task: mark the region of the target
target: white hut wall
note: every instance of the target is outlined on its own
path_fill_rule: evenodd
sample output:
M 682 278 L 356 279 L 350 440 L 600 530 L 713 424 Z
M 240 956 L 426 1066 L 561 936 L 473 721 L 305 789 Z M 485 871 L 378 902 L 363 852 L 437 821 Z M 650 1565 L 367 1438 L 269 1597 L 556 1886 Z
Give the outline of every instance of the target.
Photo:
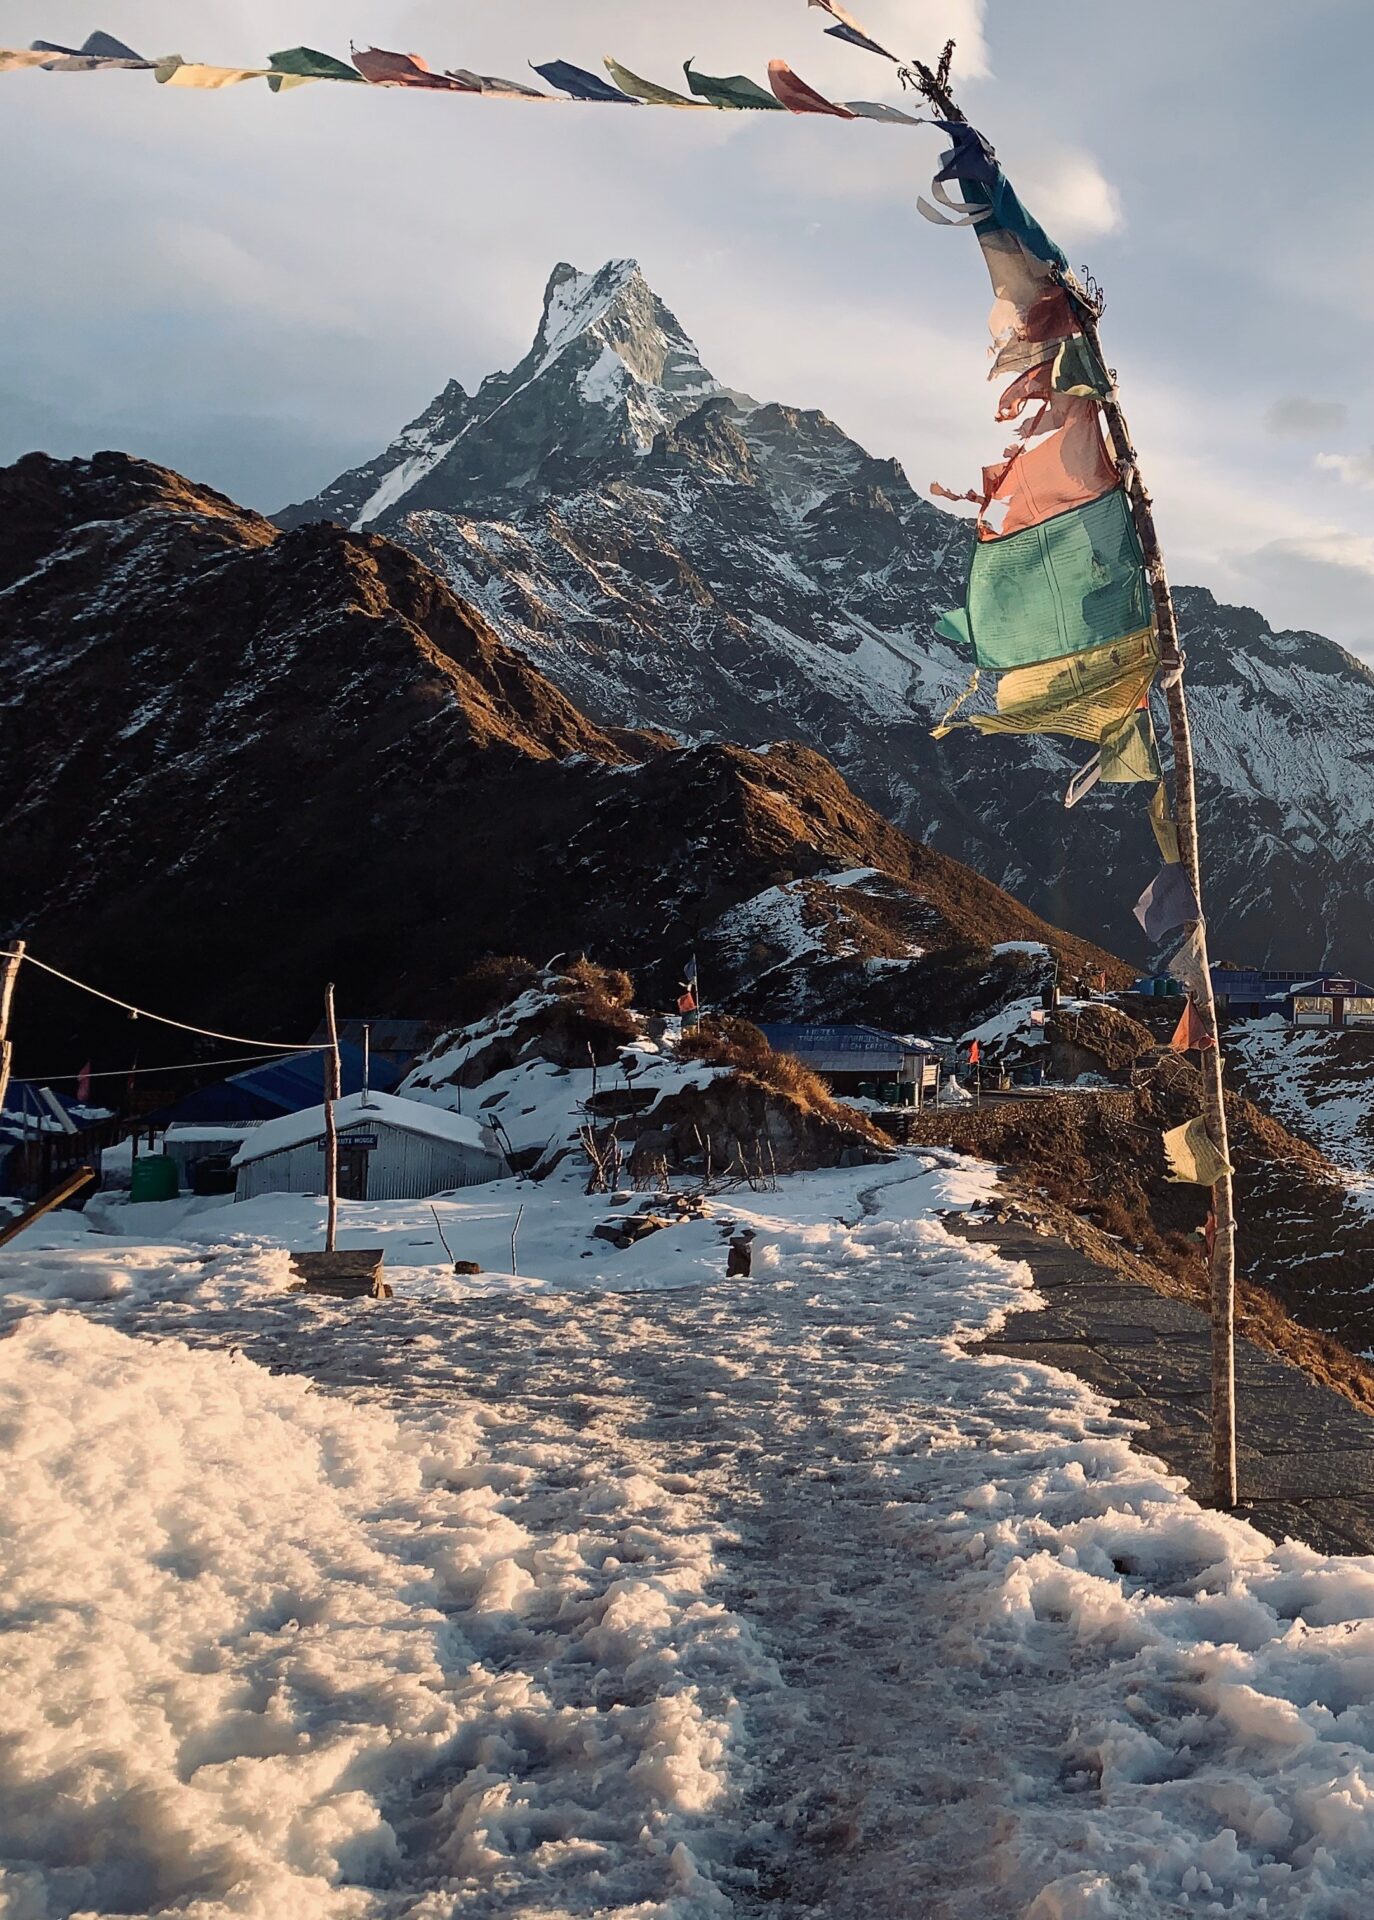
M 437 1193 L 506 1177 L 509 1171 L 501 1157 L 460 1143 L 435 1140 L 399 1129 L 378 1128 L 376 1148 L 368 1154 L 367 1199 L 374 1200 L 421 1198 Z M 325 1157 L 318 1142 L 313 1140 L 245 1164 L 237 1169 L 235 1198 L 242 1201 L 277 1191 L 322 1195 L 325 1190 Z M 347 1147 L 348 1133 L 340 1134 L 341 1147 Z

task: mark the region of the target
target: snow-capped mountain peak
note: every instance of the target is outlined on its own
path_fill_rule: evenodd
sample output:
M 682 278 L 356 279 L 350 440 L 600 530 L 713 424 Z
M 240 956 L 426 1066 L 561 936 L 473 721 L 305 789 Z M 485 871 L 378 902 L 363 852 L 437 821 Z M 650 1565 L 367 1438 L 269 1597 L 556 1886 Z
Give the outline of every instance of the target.
M 751 400 L 720 384 L 632 260 L 613 260 L 592 274 L 561 263 L 550 277 L 532 350 L 512 372 L 492 375 L 472 398 L 452 384 L 377 461 L 346 476 L 282 523 L 326 517 L 387 532 L 420 556 L 600 722 L 662 728 L 682 738 L 792 738 L 824 750 L 887 817 L 1088 936 L 1138 954 L 1130 908 L 1157 858 L 1143 812 L 1129 790 L 1107 789 L 1070 813 L 1060 802 L 1077 750 L 1047 737 L 987 743 L 961 733 L 935 744 L 930 732 L 972 664 L 935 635 L 937 615 L 963 600 L 971 529 L 917 494 L 896 461 L 876 459 L 822 413 Z M 1374 727 L 1374 675 L 1318 635 L 1273 633 L 1258 615 L 1181 588 L 1206 831 L 1210 916 L 1222 951 L 1279 965 L 1302 928 L 1322 928 L 1322 962 L 1356 974 L 1370 971 L 1369 907 L 1374 903 L 1374 777 L 1366 744 Z

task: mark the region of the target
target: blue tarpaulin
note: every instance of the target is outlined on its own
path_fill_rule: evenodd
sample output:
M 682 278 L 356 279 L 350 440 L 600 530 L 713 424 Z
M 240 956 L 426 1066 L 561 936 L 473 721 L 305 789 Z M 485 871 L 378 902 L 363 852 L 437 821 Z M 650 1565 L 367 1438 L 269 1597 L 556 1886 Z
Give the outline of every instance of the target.
M 268 1061 L 226 1080 L 191 1092 L 149 1119 L 159 1127 L 171 1123 L 226 1123 L 272 1119 L 320 1104 L 324 1094 L 324 1056 L 322 1052 L 291 1055 Z M 347 1042 L 340 1042 L 342 1093 L 360 1093 L 363 1083 L 363 1050 Z M 401 1076 L 401 1070 L 372 1054 L 370 1083 L 376 1090 L 390 1093 Z

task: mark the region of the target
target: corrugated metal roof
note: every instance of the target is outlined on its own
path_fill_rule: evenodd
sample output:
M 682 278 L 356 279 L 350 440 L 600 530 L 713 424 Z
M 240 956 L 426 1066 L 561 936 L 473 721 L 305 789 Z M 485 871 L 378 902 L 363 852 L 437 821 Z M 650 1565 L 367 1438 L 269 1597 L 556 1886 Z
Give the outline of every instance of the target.
M 486 1153 L 500 1153 L 493 1136 L 474 1119 L 437 1106 L 373 1091 L 365 1097 L 359 1092 L 336 1102 L 335 1117 L 339 1130 L 385 1126 Z M 240 1166 L 321 1137 L 324 1131 L 324 1108 L 322 1103 L 253 1128 L 235 1156 L 233 1165 Z

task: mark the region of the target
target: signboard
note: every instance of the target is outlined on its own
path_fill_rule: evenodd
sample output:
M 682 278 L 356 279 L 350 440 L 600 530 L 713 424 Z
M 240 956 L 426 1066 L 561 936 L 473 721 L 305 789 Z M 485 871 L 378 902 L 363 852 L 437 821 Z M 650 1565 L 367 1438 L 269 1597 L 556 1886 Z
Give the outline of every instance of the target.
M 1328 996 L 1295 996 L 1293 1000 L 1293 1017 L 1295 1026 L 1323 1027 L 1332 1025 L 1334 1017 L 1334 1001 Z
M 1322 982 L 1323 990 L 1326 994 L 1346 997 L 1356 994 L 1356 982 L 1352 979 L 1326 977 Z
M 368 1152 L 378 1150 L 378 1136 L 373 1133 L 340 1133 L 339 1138 L 340 1149 L 353 1148 Z M 326 1141 L 322 1139 L 317 1143 L 320 1151 L 326 1151 Z

